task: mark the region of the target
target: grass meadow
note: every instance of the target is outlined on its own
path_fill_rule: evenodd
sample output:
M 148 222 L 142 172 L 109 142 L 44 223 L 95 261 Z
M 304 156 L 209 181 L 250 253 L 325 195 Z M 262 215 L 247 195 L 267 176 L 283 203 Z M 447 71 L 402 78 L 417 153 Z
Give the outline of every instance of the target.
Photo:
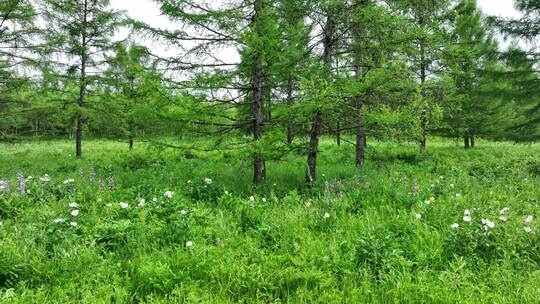
M 251 184 L 251 164 L 233 153 L 161 150 L 141 142 L 129 153 L 126 143 L 100 140 L 85 141 L 85 159 L 75 161 L 72 141 L 36 141 L 0 145 L 0 285 L 0 303 L 427 303 L 540 303 L 540 144 L 522 145 L 479 141 L 475 149 L 465 150 L 456 142 L 439 139 L 429 143 L 427 154 L 420 155 L 415 144 L 370 142 L 366 167 L 360 171 L 355 168 L 353 146 L 337 146 L 330 137 L 322 141 L 317 184 L 309 189 L 304 186 L 305 158 L 296 154 L 267 164 L 268 179 L 255 189 Z

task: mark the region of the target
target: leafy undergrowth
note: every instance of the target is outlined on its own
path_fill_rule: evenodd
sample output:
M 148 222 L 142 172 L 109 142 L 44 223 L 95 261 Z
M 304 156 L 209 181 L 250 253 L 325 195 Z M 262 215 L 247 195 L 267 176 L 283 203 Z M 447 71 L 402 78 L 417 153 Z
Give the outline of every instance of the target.
M 417 154 L 415 146 L 380 143 L 370 144 L 370 156 L 366 169 L 356 170 L 351 164 L 354 157 L 352 147 L 337 147 L 328 140 L 322 146 L 318 184 L 310 190 L 303 187 L 304 157 L 291 156 L 286 161 L 268 163 L 268 181 L 256 188 L 250 187 L 250 164 L 225 153 L 183 153 L 140 147 L 129 154 L 121 144 L 103 141 L 88 141 L 85 160 L 73 161 L 70 143 L 61 141 L 0 146 L 0 187 L 0 283 L 0 301 L 7 303 L 119 303 L 142 302 L 165 303 L 177 302 L 246 303 L 261 302 L 378 303 L 503 303 L 514 302 L 537 303 L 540 296 L 540 211 L 539 146 L 483 143 L 476 149 L 465 151 L 451 143 L 436 142 L 425 156 Z

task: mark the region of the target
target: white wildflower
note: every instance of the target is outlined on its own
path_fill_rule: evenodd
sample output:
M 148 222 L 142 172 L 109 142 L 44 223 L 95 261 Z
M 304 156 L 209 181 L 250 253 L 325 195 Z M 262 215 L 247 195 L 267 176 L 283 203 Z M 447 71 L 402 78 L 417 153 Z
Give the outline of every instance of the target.
M 422 215 L 419 213 L 416 213 L 415 217 L 418 221 L 419 220 L 422 218 Z
M 122 202 L 119 203 L 120 208 L 125 209 L 129 207 L 128 203 Z
M 470 216 L 471 214 L 470 210 L 469 209 L 465 209 L 467 210 L 464 210 L 464 216 Z
M 187 241 L 186 243 L 186 247 L 189 248 L 191 248 L 193 246 L 193 242 L 191 241 Z
M 483 225 L 484 223 L 484 227 L 487 231 L 489 229 L 493 229 L 495 227 L 495 223 L 491 221 L 488 219 L 481 219 Z
M 63 181 L 64 185 L 68 185 L 74 183 L 74 179 L 67 179 Z
M 108 203 L 107 202 L 106 207 L 111 208 L 112 207 L 112 203 Z
M 174 192 L 170 191 L 166 191 L 164 194 L 165 197 L 169 199 L 173 199 L 172 198 L 174 194 Z
M 157 198 L 155 197 L 153 197 L 152 201 L 155 202 L 157 202 Z
M 451 225 L 451 228 L 454 229 L 458 229 L 459 228 L 459 224 L 457 223 L 455 223 Z
M 508 219 L 509 218 L 505 215 L 501 215 L 499 218 L 502 222 L 506 222 Z
M 471 222 L 472 218 L 469 216 L 464 216 L 463 219 L 464 222 Z
M 79 215 L 79 210 L 75 209 L 76 210 L 72 210 L 71 213 L 72 216 L 75 217 Z
M 74 227 L 77 227 L 78 225 L 78 223 L 74 221 L 70 222 L 70 225 Z
M 330 214 L 327 212 L 326 212 L 323 217 L 325 218 L 323 219 L 327 219 L 330 218 Z
M 40 176 L 40 180 L 43 182 L 50 182 L 51 180 L 50 176 L 48 174 L 44 174 L 41 178 Z
M 249 199 L 249 201 L 253 202 L 255 200 L 254 196 L 250 196 Z
M 204 181 L 205 184 L 210 185 L 211 185 L 213 181 L 211 181 L 213 180 L 209 178 L 205 178 Z
M 262 202 L 265 203 L 267 202 L 267 199 L 266 198 L 262 198 Z
M 533 222 L 534 217 L 531 215 L 529 215 L 525 220 L 525 224 L 529 225 L 530 224 Z
M 187 215 L 187 211 L 185 210 L 181 210 L 180 213 L 180 215 L 184 215 L 182 216 Z
M 77 208 L 78 206 L 79 205 L 75 202 L 72 202 L 68 204 L 70 208 Z
M 524 227 L 525 232 L 527 233 L 531 233 L 532 231 L 533 230 L 529 227 L 528 226 Z
M 139 207 L 144 207 L 145 203 L 146 202 L 144 198 L 139 198 Z
M 506 215 L 510 209 L 511 208 L 506 207 L 500 210 L 500 215 Z
M 53 222 L 56 224 L 64 222 L 66 220 L 63 218 L 57 218 L 59 219 L 55 219 Z

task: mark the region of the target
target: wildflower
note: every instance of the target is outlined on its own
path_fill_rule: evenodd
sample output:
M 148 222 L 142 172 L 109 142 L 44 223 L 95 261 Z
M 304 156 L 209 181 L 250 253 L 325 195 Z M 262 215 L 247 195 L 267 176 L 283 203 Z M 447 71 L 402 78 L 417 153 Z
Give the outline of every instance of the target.
M 415 217 L 417 220 L 421 220 L 422 216 L 420 213 L 416 213 Z
M 77 208 L 78 206 L 79 205 L 75 202 L 70 203 L 68 204 L 70 208 Z
M 225 195 L 229 195 L 229 192 L 226 190 L 224 191 Z
M 78 223 L 74 221 L 70 222 L 70 225 L 74 227 L 77 227 L 78 225 Z
M 525 221 L 525 224 L 530 225 L 533 221 L 534 217 L 531 215 L 527 216 L 527 217 Z
M 502 215 L 498 218 L 503 222 L 506 222 L 508 219 L 506 215 Z
M 504 208 L 500 210 L 500 215 L 504 215 L 508 213 L 507 212 L 511 209 L 507 207 Z
M 442 180 L 443 178 L 444 180 L 444 176 L 443 176 L 438 177 Z
M 471 210 L 467 209 L 466 208 L 464 212 L 463 210 L 463 215 L 466 216 L 471 216 Z
M 414 179 L 412 187 L 412 195 L 415 196 L 418 194 L 418 187 L 416 179 Z
M 110 191 L 113 191 L 115 187 L 115 181 L 113 176 L 111 174 L 108 179 L 108 183 Z
M 456 186 L 452 183 L 448 186 L 450 186 L 450 188 L 454 188 Z
M 71 213 L 72 216 L 75 217 L 79 215 L 79 210 L 75 209 L 76 210 L 72 210 Z
M 65 185 L 69 185 L 73 183 L 74 183 L 74 179 L 68 179 L 64 180 L 63 184 Z
M 461 197 L 461 193 L 457 193 L 454 195 L 458 198 Z
M 105 188 L 104 182 L 102 178 L 100 178 L 98 182 L 99 188 L 99 192 L 102 192 L 100 193 L 104 192 L 104 188 Z
M 89 172 L 88 177 L 89 181 L 93 182 L 95 179 L 95 170 L 93 166 L 92 165 L 89 169 Z
M 1 220 L 0 222 L 0 226 L 3 226 L 3 222 Z
M 326 212 L 323 217 L 325 218 L 323 219 L 327 219 L 330 218 L 330 214 L 327 212 Z
M 144 207 L 145 203 L 145 199 L 143 198 L 139 198 L 139 207 Z
M 189 248 L 191 248 L 193 246 L 193 242 L 191 241 L 187 241 L 186 243 L 186 247 Z
M 79 168 L 79 176 L 82 180 L 84 176 L 84 172 L 82 168 Z
M 64 222 L 66 220 L 63 218 L 58 218 L 54 220 L 53 223 L 57 224 L 60 223 Z
M 165 197 L 169 199 L 173 199 L 172 198 L 174 194 L 174 192 L 168 191 L 167 190 L 164 194 Z
M 41 178 L 40 176 L 40 180 L 43 182 L 50 182 L 51 180 L 50 176 L 48 174 L 44 174 Z
M 190 184 L 193 182 L 190 180 L 188 180 L 187 183 Z
M 433 202 L 435 202 L 436 198 L 435 200 L 435 197 L 431 196 L 433 197 L 430 197 L 430 201 Z
M 433 184 L 431 184 L 431 188 L 434 188 L 436 186 Z
M 454 229 L 458 229 L 459 228 L 459 224 L 457 223 L 455 223 L 451 225 L 451 228 Z
M 427 205 L 431 204 L 431 201 L 430 200 L 426 200 L 423 202 Z
M 153 197 L 152 201 L 155 202 L 157 202 L 157 197 Z
M 209 178 L 205 178 L 204 181 L 205 184 L 207 185 L 211 185 L 213 181 L 211 181 L 213 180 Z
M 17 192 L 19 195 L 23 195 L 27 192 L 25 191 L 26 185 L 26 181 L 24 177 L 21 173 L 18 173 L 17 175 L 18 183 Z
M 4 193 L 9 193 L 10 191 L 9 182 L 6 180 L 0 180 L 0 190 Z
M 180 215 L 184 215 L 182 216 L 187 215 L 187 211 L 183 210 L 181 210 L 180 213 Z
M 253 202 L 255 200 L 254 196 L 250 196 L 249 199 L 249 201 Z
M 370 190 L 370 183 L 367 181 L 366 180 L 364 187 L 366 192 L 369 192 Z
M 107 203 L 106 206 L 107 207 L 109 208 L 112 207 L 112 203 Z
M 262 202 L 265 203 L 267 202 L 267 199 L 266 198 L 262 198 Z
M 30 181 L 34 178 L 32 176 L 28 176 L 26 180 L 29 181 Z
M 524 227 L 525 232 L 527 233 L 531 233 L 532 231 L 533 230 L 529 227 L 528 226 Z
M 482 219 L 481 221 L 484 226 L 485 230 L 492 229 L 495 227 L 495 223 L 487 219 Z
M 129 207 L 128 203 L 122 202 L 120 202 L 120 208 L 125 209 Z

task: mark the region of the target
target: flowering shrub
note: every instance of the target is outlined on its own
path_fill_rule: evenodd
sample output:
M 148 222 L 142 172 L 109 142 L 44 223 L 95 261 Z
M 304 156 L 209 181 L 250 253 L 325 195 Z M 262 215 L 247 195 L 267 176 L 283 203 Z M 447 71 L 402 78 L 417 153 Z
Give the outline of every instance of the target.
M 188 197 L 196 201 L 201 201 L 213 203 L 217 202 L 219 197 L 221 197 L 223 193 L 223 189 L 216 184 L 211 178 L 204 178 L 202 179 L 191 180 L 186 183 L 185 193 Z

